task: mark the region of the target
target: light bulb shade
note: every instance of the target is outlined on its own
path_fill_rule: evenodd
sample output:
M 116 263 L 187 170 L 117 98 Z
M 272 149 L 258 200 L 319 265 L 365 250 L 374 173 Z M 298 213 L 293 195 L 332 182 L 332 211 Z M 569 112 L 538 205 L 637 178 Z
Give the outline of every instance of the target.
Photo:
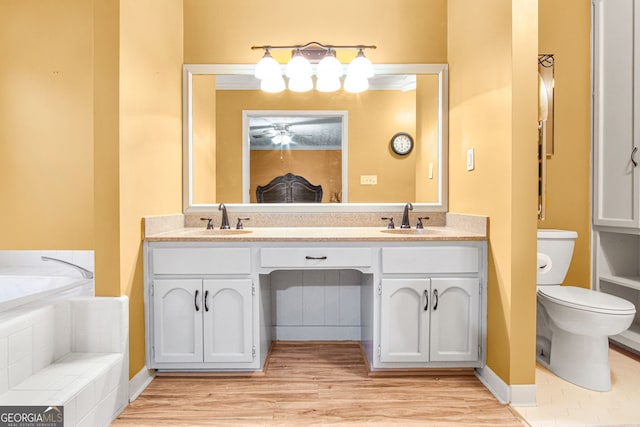
M 340 79 L 337 77 L 318 77 L 316 84 L 316 89 L 320 92 L 333 92 L 339 90 L 341 86 Z
M 311 65 L 308 60 L 307 60 L 298 49 L 287 65 L 286 70 L 286 76 L 290 78 L 301 78 L 310 77 L 312 74 L 312 69 Z
M 290 143 L 292 139 L 289 135 L 283 132 L 279 133 L 281 134 L 276 135 L 271 139 L 274 144 L 279 145 L 286 145 Z
M 296 92 L 307 92 L 313 88 L 313 82 L 311 76 L 296 78 L 290 78 L 288 86 L 289 90 Z
M 360 50 L 357 55 L 352 61 L 349 65 L 348 70 L 348 74 L 359 75 L 364 77 L 369 78 L 374 76 L 374 69 L 372 64 L 370 60 L 364 56 L 363 50 Z
M 276 93 L 284 91 L 286 86 L 284 79 L 280 74 L 275 76 L 268 77 L 261 79 L 261 90 L 267 92 L 272 93 Z
M 316 72 L 317 78 L 338 78 L 342 76 L 343 72 L 342 65 L 336 57 L 334 51 L 328 49 L 327 53 L 319 63 Z
M 351 93 L 358 93 L 363 92 L 367 90 L 369 85 L 366 77 L 347 74 L 344 83 L 344 90 Z
M 272 78 L 278 75 L 281 75 L 281 71 L 280 66 L 276 60 L 272 57 L 268 50 L 266 51 L 264 56 L 260 59 L 256 66 L 254 74 L 256 78 L 261 80 L 265 78 Z

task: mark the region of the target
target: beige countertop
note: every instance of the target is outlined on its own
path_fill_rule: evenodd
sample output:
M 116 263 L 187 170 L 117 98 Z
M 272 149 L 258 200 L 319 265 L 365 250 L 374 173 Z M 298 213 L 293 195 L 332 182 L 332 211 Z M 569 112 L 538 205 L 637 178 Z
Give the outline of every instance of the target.
M 393 230 L 388 230 L 382 227 L 263 227 L 247 228 L 243 230 L 224 230 L 216 229 L 208 230 L 203 227 L 196 227 L 178 228 L 161 232 L 145 234 L 143 237 L 145 241 L 153 242 L 174 241 L 201 242 L 254 242 L 263 241 L 282 242 L 299 241 L 316 242 L 339 241 L 448 241 L 478 241 L 487 240 L 487 233 L 480 233 L 449 226 L 431 226 L 420 230 L 413 228 L 407 230 L 397 228 Z

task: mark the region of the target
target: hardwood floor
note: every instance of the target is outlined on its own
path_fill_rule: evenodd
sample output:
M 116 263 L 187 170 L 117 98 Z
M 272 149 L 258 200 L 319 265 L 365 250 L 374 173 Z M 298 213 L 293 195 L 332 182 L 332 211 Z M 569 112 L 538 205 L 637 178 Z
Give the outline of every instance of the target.
M 505 405 L 500 404 L 472 373 L 437 376 L 412 375 L 398 376 L 369 376 L 358 343 L 291 343 L 279 342 L 274 345 L 264 377 L 241 377 L 161 376 L 156 378 L 137 400 L 130 404 L 115 422 L 113 426 L 171 425 L 260 426 L 283 425 L 423 425 L 508 426 L 521 427 L 527 425 Z

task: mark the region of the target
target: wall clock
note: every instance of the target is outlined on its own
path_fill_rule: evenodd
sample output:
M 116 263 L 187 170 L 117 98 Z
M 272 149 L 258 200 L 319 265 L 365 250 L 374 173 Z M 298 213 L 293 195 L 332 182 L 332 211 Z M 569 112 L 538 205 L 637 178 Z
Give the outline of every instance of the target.
M 412 151 L 414 144 L 413 137 L 412 139 L 411 135 L 405 132 L 397 132 L 392 138 L 390 144 L 391 148 L 393 152 L 399 155 L 407 155 Z

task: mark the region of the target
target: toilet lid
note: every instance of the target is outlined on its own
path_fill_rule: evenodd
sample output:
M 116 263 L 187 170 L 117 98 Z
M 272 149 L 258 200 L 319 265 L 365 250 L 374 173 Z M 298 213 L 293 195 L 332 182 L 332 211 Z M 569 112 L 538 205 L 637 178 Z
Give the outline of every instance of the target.
M 572 307 L 578 309 L 608 314 L 631 314 L 635 313 L 635 306 L 630 302 L 622 298 L 612 295 L 588 289 L 572 286 L 546 286 L 537 288 L 539 295 L 548 299 L 561 305 Z

